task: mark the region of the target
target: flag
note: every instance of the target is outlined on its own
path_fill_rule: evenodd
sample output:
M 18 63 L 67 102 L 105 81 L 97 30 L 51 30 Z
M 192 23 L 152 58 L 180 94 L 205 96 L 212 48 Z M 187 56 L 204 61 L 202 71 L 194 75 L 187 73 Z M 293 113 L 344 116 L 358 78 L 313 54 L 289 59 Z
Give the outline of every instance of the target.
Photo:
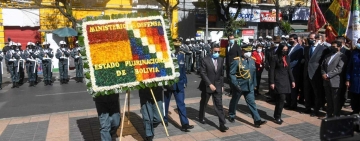
M 360 12 L 359 14 L 360 10 L 359 6 L 358 8 L 359 2 L 358 0 L 352 0 L 352 3 L 350 17 L 348 25 L 348 28 L 346 33 L 346 37 L 350 39 L 349 40 L 353 41 L 352 42 L 352 43 L 356 43 L 360 35 Z
M 331 26 L 332 25 L 327 24 L 325 32 L 326 36 L 326 42 L 330 43 L 336 39 L 337 35 L 336 33 Z
M 333 28 L 337 35 L 342 36 L 346 35 L 346 33 L 348 26 L 351 9 L 351 4 L 352 0 L 334 0 L 328 9 L 324 14 L 327 21 Z
M 317 32 L 321 27 L 325 25 L 326 21 L 316 1 L 317 0 L 311 0 L 310 15 L 310 17 L 308 21 L 308 31 L 315 32 Z

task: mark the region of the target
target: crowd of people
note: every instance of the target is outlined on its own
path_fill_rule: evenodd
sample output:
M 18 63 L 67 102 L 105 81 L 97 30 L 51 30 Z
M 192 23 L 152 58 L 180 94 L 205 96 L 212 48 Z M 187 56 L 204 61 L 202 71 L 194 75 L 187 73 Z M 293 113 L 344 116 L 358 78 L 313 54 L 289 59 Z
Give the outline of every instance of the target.
M 0 91 L 2 88 L 2 76 L 4 69 L 11 75 L 12 87 L 10 88 L 17 88 L 25 83 L 25 74 L 27 74 L 28 82 L 30 87 L 34 87 L 39 83 L 38 76 L 38 66 L 42 64 L 43 81 L 45 86 L 52 85 L 53 81 L 52 79 L 53 73 L 53 65 L 52 58 L 55 57 L 59 60 L 58 66 L 59 64 L 60 84 L 67 84 L 69 81 L 68 73 L 69 67 L 69 57 L 74 58 L 74 62 L 76 70 L 76 76 L 75 78 L 76 82 L 83 82 L 83 65 L 80 50 L 81 52 L 81 48 L 79 45 L 77 40 L 76 42 L 76 46 L 70 50 L 65 41 L 59 41 L 60 48 L 54 52 L 52 48 L 50 48 L 50 43 L 46 42 L 41 43 L 36 41 L 36 44 L 32 42 L 28 42 L 25 50 L 21 50 L 22 44 L 14 42 L 9 39 L 2 51 L 0 51 L 1 72 L 0 75 Z M 2 63 L 3 59 L 5 59 L 5 64 Z

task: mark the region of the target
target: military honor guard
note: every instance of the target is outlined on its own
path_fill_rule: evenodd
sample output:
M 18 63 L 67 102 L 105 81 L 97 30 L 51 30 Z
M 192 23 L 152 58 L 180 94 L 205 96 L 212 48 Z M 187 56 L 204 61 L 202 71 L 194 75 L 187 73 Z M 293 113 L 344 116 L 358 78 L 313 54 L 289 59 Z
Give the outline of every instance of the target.
M 17 70 L 18 66 L 18 60 L 22 57 L 20 56 L 22 55 L 15 51 L 16 45 L 14 42 L 10 42 L 9 44 L 10 46 L 10 50 L 7 51 L 5 58 L 7 60 L 9 69 L 11 74 L 11 79 L 13 83 L 12 87 L 10 88 L 18 88 L 19 86 L 18 87 L 19 78 L 19 74 Z
M 45 86 L 50 85 L 52 85 L 52 68 L 53 70 L 52 63 L 52 59 L 54 56 L 53 50 L 50 48 L 50 44 L 47 42 L 43 42 L 43 48 L 40 53 L 40 58 L 42 62 L 43 74 L 44 80 L 44 84 Z
M 64 41 L 60 41 L 59 43 L 60 47 L 61 48 L 57 49 L 56 56 L 57 59 L 59 59 L 59 64 L 60 82 L 62 84 L 67 84 L 69 82 L 68 75 L 69 65 L 69 61 L 70 51 L 66 45 L 66 42 Z
M 243 46 L 242 47 L 242 55 L 237 57 L 233 58 L 234 62 L 233 60 L 230 67 L 230 74 L 232 89 L 232 93 L 233 92 L 229 107 L 229 121 L 231 122 L 235 122 L 236 112 L 237 107 L 239 99 L 240 99 L 241 95 L 244 95 L 247 104 L 251 112 L 254 122 L 255 127 L 259 128 L 262 125 L 266 123 L 266 121 L 261 120 L 259 113 L 258 113 L 255 101 L 254 89 L 257 85 L 256 78 L 256 68 L 254 59 L 251 58 L 252 54 L 251 52 L 252 50 L 252 46 L 250 45 L 245 45 Z
M 75 79 L 77 83 L 81 82 L 82 84 L 83 80 L 83 64 L 81 56 L 81 48 L 78 43 L 78 41 L 76 41 L 75 45 L 76 45 L 75 49 L 74 47 L 71 53 L 71 57 L 74 58 L 74 62 L 76 71 L 76 77 Z
M 36 76 L 38 63 L 36 58 L 39 58 L 39 52 L 37 52 L 36 48 L 34 43 L 30 42 L 28 42 L 28 52 L 25 52 L 24 55 L 23 55 L 26 61 L 26 62 L 28 77 L 30 83 L 29 87 L 34 87 L 36 84 Z
M 3 68 L 4 68 L 3 64 L 2 60 L 3 62 L 4 55 L 1 49 L 0 52 L 0 72 L 1 70 L 0 75 L 0 90 L 2 90 L 2 80 L 3 70 L 4 72 Z
M 164 120 L 166 127 L 168 124 L 168 113 L 171 96 L 174 95 L 178 110 L 178 114 L 180 119 L 181 125 L 181 130 L 184 131 L 188 131 L 188 129 L 190 129 L 194 128 L 194 126 L 189 124 L 188 117 L 187 119 L 186 109 L 184 101 L 185 97 L 185 87 L 187 83 L 187 79 L 185 65 L 185 53 L 181 51 L 180 50 L 179 46 L 177 46 L 175 41 L 175 44 L 174 42 L 176 52 L 171 56 L 177 58 L 178 63 L 179 67 L 179 74 L 180 72 L 179 80 L 177 83 L 171 86 L 167 86 L 165 91 L 164 92 L 165 112 Z
M 193 49 L 195 61 L 193 62 L 195 62 L 194 66 L 194 70 L 198 73 L 199 73 L 199 69 L 200 65 L 199 65 L 201 57 L 202 51 L 202 45 L 199 43 L 200 39 L 198 37 L 196 43 L 193 44 Z
M 188 37 L 185 41 L 185 43 L 186 44 L 182 45 L 181 49 L 185 54 L 185 63 L 187 74 L 190 74 L 191 73 L 192 59 L 192 54 L 193 54 L 191 50 L 190 38 L 189 40 Z

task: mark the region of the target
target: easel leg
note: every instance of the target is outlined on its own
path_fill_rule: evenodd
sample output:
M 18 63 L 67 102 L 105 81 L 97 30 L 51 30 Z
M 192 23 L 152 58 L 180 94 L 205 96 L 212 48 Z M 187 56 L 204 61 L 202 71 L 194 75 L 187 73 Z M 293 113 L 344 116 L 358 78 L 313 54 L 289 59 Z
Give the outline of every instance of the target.
M 165 130 L 167 136 L 169 136 L 167 128 L 164 122 L 163 117 L 160 110 L 158 105 L 157 102 L 156 98 L 155 97 L 152 89 L 150 88 L 151 93 L 154 100 L 154 104 L 155 103 L 160 117 Z
M 130 96 L 128 96 L 128 126 L 130 123 Z M 130 91 L 128 91 L 126 92 L 130 94 Z
M 122 136 L 124 123 L 125 113 L 126 115 L 126 109 L 127 103 L 126 103 L 128 99 L 129 93 L 131 92 L 127 91 L 126 94 L 125 98 L 124 102 L 125 100 L 124 105 L 123 114 L 121 122 L 121 129 L 120 127 L 121 130 L 119 138 L 120 138 L 120 141 L 122 140 Z

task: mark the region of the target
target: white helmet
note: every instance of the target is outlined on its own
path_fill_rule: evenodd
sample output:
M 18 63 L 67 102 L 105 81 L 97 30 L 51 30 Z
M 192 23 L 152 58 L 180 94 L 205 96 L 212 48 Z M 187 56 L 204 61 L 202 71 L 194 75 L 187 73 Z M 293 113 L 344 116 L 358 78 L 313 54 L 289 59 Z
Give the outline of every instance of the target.
M 61 41 L 60 40 L 59 45 L 66 45 L 66 42 L 65 41 Z
M 285 38 L 285 35 L 282 35 L 281 38 Z
M 33 45 L 35 43 L 29 42 L 28 41 L 27 45 Z
M 248 38 L 245 38 L 241 41 L 245 44 L 249 44 L 250 42 Z
M 189 39 L 192 41 L 195 41 L 195 39 L 193 38 Z
M 263 39 L 263 37 L 261 36 L 259 36 L 259 39 Z
M 21 46 L 21 43 L 17 43 L 17 46 Z
M 42 46 L 43 45 L 47 45 L 48 43 L 47 42 L 43 42 Z
M 78 44 L 78 41 L 74 42 L 77 44 Z
M 289 37 L 289 35 L 286 35 L 285 38 L 288 39 Z
M 190 39 L 188 38 L 184 41 L 189 42 L 190 42 Z

